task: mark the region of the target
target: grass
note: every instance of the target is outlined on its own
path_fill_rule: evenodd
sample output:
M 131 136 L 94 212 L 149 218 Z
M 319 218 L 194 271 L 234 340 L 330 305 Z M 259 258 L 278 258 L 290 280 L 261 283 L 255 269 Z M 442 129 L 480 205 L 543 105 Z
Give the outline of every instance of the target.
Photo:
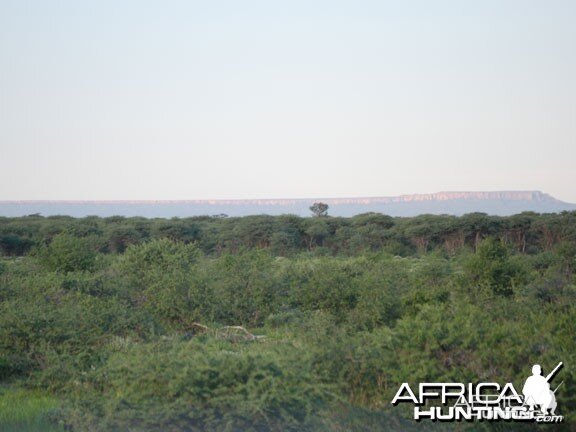
M 44 414 L 58 406 L 58 400 L 41 392 L 29 390 L 6 387 L 0 387 L 0 429 L 4 432 L 60 432 L 64 429 L 47 421 Z

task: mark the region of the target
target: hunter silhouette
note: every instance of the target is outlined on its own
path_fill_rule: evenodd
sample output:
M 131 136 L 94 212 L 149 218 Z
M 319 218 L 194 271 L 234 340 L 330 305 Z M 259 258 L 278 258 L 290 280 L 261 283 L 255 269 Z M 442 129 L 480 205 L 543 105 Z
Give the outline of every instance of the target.
M 547 414 L 549 409 L 553 415 L 556 408 L 555 390 L 551 391 L 549 382 L 562 365 L 561 361 L 556 368 L 546 377 L 542 377 L 542 371 L 541 366 L 537 364 L 532 367 L 532 376 L 527 378 L 522 391 L 525 398 L 525 403 L 529 406 L 531 410 L 534 410 L 537 404 L 543 414 Z

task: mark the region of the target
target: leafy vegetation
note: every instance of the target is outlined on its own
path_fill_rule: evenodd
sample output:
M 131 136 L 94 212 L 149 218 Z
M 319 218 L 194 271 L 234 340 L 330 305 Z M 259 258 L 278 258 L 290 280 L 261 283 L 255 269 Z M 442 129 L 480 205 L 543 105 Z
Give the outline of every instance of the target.
M 576 213 L 545 214 L 526 213 L 506 218 L 475 214 L 459 217 L 426 215 L 414 218 L 394 218 L 374 213 L 349 218 L 278 216 L 235 218 L 212 217 L 181 219 L 30 217 L 0 219 L 0 352 L 0 425 L 3 430 L 28 424 L 29 430 L 66 427 L 76 431 L 249 431 L 408 430 L 417 428 L 401 407 L 391 408 L 390 401 L 401 382 L 443 381 L 511 381 L 520 387 L 535 362 L 547 368 L 564 361 L 558 400 L 568 430 L 576 425 L 576 307 Z M 249 338 L 215 330 L 225 326 L 242 326 L 258 337 Z M 487 424 L 462 424 L 462 428 L 491 427 Z
M 16 390 L 0 388 L 0 423 L 3 431 L 10 432 L 60 432 L 65 429 L 56 423 L 50 421 L 49 417 L 51 410 L 58 406 L 58 401 L 53 397 L 48 396 L 37 391 L 25 390 L 20 389 Z

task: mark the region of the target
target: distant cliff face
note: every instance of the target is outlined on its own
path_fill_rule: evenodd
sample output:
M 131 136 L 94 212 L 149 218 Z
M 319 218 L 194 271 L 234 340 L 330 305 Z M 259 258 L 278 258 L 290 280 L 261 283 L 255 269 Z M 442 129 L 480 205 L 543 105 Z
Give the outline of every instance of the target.
M 441 192 L 430 194 L 407 195 L 398 197 L 400 202 L 421 201 L 430 201 L 462 200 L 503 200 L 526 201 L 540 201 L 555 200 L 550 195 L 537 191 L 497 191 L 495 192 Z
M 530 211 L 541 213 L 549 213 L 576 210 L 576 205 L 560 201 L 547 194 L 537 191 L 504 191 L 482 192 L 442 192 L 427 194 L 402 195 L 395 197 L 356 198 L 344 199 L 333 199 L 321 200 L 331 206 L 330 214 L 335 215 L 349 216 L 368 211 L 384 213 L 393 216 L 416 216 L 420 214 L 443 214 L 462 215 L 467 213 L 478 212 L 505 216 Z
M 352 204 L 389 203 L 407 203 L 437 201 L 465 200 L 470 201 L 502 200 L 517 201 L 541 201 L 560 202 L 549 195 L 538 191 L 494 191 L 492 192 L 441 192 L 426 194 L 418 194 L 402 195 L 394 197 L 349 198 L 337 199 L 327 199 L 323 201 L 329 204 L 339 205 L 340 204 Z
M 560 201 L 547 194 L 537 191 L 495 191 L 493 192 L 442 192 L 427 194 L 404 195 L 393 197 L 337 198 L 296 199 L 213 200 L 173 201 L 22 201 L 0 202 L 0 216 L 20 216 L 39 213 L 45 216 L 54 215 L 67 215 L 79 217 L 90 215 L 105 216 L 183 217 L 224 214 L 230 216 L 241 216 L 259 214 L 277 215 L 282 214 L 311 215 L 309 208 L 314 202 L 323 202 L 329 205 L 329 216 L 351 216 L 368 212 L 378 212 L 394 216 L 415 216 L 421 214 L 446 214 L 461 215 L 466 213 L 481 212 L 496 215 L 509 215 L 529 211 L 540 213 L 547 213 L 576 210 L 576 205 Z

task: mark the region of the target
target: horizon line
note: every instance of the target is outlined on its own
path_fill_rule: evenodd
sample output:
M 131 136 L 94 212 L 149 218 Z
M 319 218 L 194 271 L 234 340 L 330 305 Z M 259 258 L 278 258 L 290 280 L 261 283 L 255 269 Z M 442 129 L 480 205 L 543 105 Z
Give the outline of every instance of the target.
M 428 200 L 437 199 L 446 200 L 457 199 L 465 197 L 448 197 L 452 195 L 482 194 L 477 198 L 484 199 L 499 199 L 501 194 L 525 194 L 519 199 L 548 198 L 567 203 L 552 196 L 539 190 L 526 190 L 464 190 L 440 191 L 428 193 L 417 193 L 383 196 L 349 196 L 329 197 L 291 198 L 220 198 L 212 199 L 208 198 L 200 199 L 22 199 L 0 200 L 1 204 L 45 204 L 50 203 L 73 204 L 161 204 L 184 203 L 209 204 L 222 204 L 256 202 L 268 202 L 272 204 L 279 202 L 298 202 L 325 201 L 332 202 L 336 204 L 340 201 L 390 200 L 398 200 L 406 198 L 411 198 L 417 200 Z M 447 194 L 447 197 L 440 197 Z

